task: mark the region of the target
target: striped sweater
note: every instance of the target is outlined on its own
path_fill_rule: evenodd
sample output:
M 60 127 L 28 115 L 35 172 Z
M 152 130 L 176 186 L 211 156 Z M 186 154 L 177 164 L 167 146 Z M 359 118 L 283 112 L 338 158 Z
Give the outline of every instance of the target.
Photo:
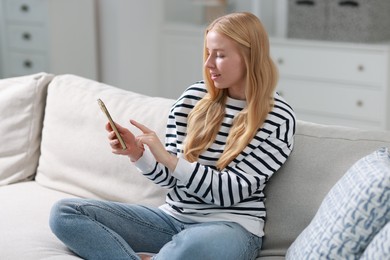
M 264 195 L 263 190 L 270 177 L 278 170 L 287 159 L 293 147 L 293 137 L 295 130 L 295 115 L 290 106 L 276 93 L 274 97 L 274 107 L 253 139 L 239 155 L 222 171 L 218 171 L 215 166 L 216 162 L 221 155 L 235 115 L 246 106 L 246 101 L 227 98 L 226 113 L 219 132 L 213 144 L 200 155 L 197 162 L 191 163 L 183 159 L 183 142 L 186 135 L 187 119 L 188 114 L 195 105 L 207 92 L 206 88 L 202 81 L 188 88 L 172 107 L 168 119 L 166 137 L 166 149 L 171 153 L 176 154 L 179 159 L 175 169 L 172 173 L 163 165 L 155 161 L 150 151 L 146 150 L 141 158 L 135 163 L 138 169 L 148 178 L 157 184 L 169 189 L 165 204 L 159 207 L 170 215 L 184 222 L 232 221 L 240 224 L 249 231 L 259 236 L 264 236 L 263 229 L 265 217 Z

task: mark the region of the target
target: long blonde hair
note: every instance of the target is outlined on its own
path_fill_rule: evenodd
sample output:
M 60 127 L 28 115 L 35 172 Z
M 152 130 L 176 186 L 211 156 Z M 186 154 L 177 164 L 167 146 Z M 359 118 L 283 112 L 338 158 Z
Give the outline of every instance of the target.
M 242 13 L 234 13 L 223 16 L 217 19 L 210 24 L 205 31 L 204 50 L 204 63 L 207 59 L 206 36 L 211 30 L 225 35 L 236 42 L 246 66 L 246 80 L 245 93 L 247 104 L 245 108 L 239 113 L 235 117 L 233 125 L 228 136 L 225 148 L 216 165 L 218 169 L 222 170 L 248 145 L 264 122 L 273 105 L 273 93 L 277 83 L 278 75 L 277 70 L 275 65 L 270 57 L 269 39 L 266 31 L 259 19 L 254 14 L 244 12 Z M 212 144 L 216 137 L 225 114 L 225 107 L 227 96 L 227 89 L 217 89 L 211 79 L 209 71 L 205 65 L 203 73 L 208 93 L 203 99 L 199 101 L 189 115 L 188 120 L 187 134 L 184 146 L 184 152 L 185 158 L 191 162 L 196 161 L 201 153 L 206 150 Z

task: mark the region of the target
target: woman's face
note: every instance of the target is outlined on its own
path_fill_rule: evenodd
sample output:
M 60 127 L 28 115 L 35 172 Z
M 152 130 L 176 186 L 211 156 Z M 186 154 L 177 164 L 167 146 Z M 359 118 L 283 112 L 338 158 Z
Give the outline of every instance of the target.
M 228 93 L 230 97 L 237 99 L 245 100 L 246 72 L 246 68 L 245 63 L 239 52 L 237 44 L 231 39 L 224 35 L 214 31 L 210 31 L 206 36 L 206 47 L 208 55 L 207 59 L 204 65 L 209 72 L 211 79 L 214 83 L 215 87 L 221 89 L 228 89 Z

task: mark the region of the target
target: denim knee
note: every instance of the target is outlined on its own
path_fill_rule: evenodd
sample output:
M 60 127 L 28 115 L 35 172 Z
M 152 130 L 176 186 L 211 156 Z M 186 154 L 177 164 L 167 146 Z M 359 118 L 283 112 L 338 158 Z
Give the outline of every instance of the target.
M 49 225 L 52 231 L 56 236 L 62 240 L 61 238 L 69 231 L 69 227 L 67 224 L 67 218 L 74 214 L 77 214 L 77 210 L 76 210 L 74 205 L 76 205 L 75 200 L 73 199 L 62 199 L 54 204 L 51 210 L 49 220 Z

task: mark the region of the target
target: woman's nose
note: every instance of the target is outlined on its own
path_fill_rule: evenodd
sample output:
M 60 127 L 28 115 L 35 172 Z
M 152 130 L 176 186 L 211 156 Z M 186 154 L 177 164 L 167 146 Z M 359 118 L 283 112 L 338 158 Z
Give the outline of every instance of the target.
M 210 57 L 210 55 L 205 62 L 204 66 L 208 68 L 212 68 L 215 67 L 215 66 Z

